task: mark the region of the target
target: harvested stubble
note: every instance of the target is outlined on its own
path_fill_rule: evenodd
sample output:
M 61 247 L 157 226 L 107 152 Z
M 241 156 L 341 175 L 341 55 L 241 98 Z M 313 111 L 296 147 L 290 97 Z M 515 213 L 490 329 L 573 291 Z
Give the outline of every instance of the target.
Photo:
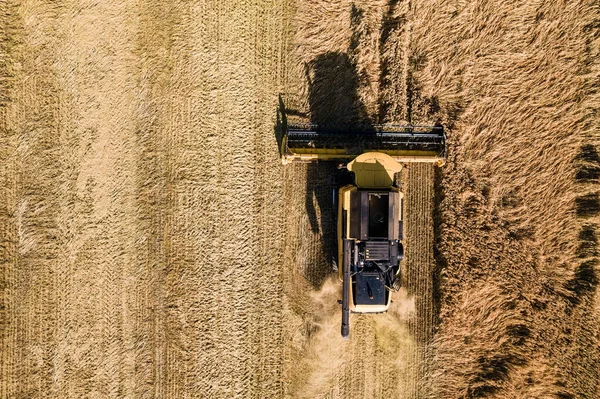
M 9 1 L 1 4 L 3 89 L 1 147 L 0 229 L 2 236 L 2 332 L 0 397 L 178 397 L 282 396 L 283 337 L 280 310 L 282 306 L 282 187 L 277 148 L 272 138 L 277 96 L 285 76 L 287 28 L 292 11 L 289 3 L 252 2 L 97 2 Z

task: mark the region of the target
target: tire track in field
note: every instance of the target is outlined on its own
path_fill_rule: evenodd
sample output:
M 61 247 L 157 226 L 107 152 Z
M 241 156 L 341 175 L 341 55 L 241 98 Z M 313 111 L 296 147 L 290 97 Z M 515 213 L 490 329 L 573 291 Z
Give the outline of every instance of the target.
M 128 48 L 127 25 L 122 3 L 98 9 L 69 4 L 57 5 L 50 2 L 26 2 L 13 12 L 26 22 L 25 34 L 14 56 L 21 66 L 15 73 L 15 84 L 19 87 L 8 123 L 18 136 L 17 171 L 18 208 L 16 215 L 18 234 L 18 271 L 15 275 L 13 297 L 21 306 L 14 308 L 16 357 L 12 395 L 30 397 L 104 395 L 117 396 L 123 393 L 124 380 L 121 343 L 130 347 L 121 327 L 123 266 L 132 262 L 130 246 L 134 236 L 131 230 L 128 187 L 134 187 L 129 180 L 127 121 L 131 120 L 132 97 L 128 97 L 130 86 L 122 78 L 129 73 L 126 60 L 121 63 Z M 98 23 L 99 13 L 104 14 L 103 25 Z
M 10 284 L 12 297 L 11 322 L 13 331 L 6 345 L 12 353 L 13 359 L 6 389 L 7 396 L 26 397 L 40 397 L 54 391 L 52 369 L 46 366 L 52 363 L 54 355 L 52 345 L 55 340 L 56 307 L 55 280 L 60 261 L 59 243 L 63 240 L 55 215 L 59 211 L 58 194 L 56 184 L 59 179 L 60 158 L 57 128 L 57 100 L 54 95 L 57 83 L 51 73 L 52 42 L 55 38 L 52 23 L 59 10 L 53 5 L 41 3 L 25 8 L 15 7 L 10 10 L 19 21 L 35 21 L 35 24 L 24 24 L 22 34 L 9 40 L 14 45 L 11 56 L 14 67 L 12 74 L 14 85 L 11 101 L 6 108 L 6 129 L 15 133 L 16 147 L 13 160 L 14 188 L 12 194 L 15 207 L 13 211 L 16 237 L 12 260 L 14 267 Z
M 10 117 L 9 113 L 13 106 L 13 98 L 15 94 L 14 61 L 14 42 L 21 39 L 23 33 L 21 24 L 17 17 L 15 10 L 17 5 L 12 2 L 3 2 L 0 6 L 0 57 L 0 108 L 0 163 L 0 321 L 0 397 L 7 397 L 16 395 L 18 376 L 16 372 L 20 359 L 16 356 L 17 340 L 16 307 L 19 303 L 14 300 L 17 294 L 15 290 L 17 270 L 17 252 L 18 240 L 16 215 L 17 205 L 17 189 L 18 167 L 17 151 L 18 143 L 16 135 L 10 124 Z
M 239 17 L 225 4 L 205 4 L 187 7 L 176 3 L 175 8 L 182 11 L 182 24 L 175 29 L 173 44 L 174 62 L 172 82 L 174 87 L 172 109 L 174 113 L 169 128 L 169 140 L 173 140 L 173 167 L 175 174 L 172 184 L 175 198 L 173 213 L 173 266 L 182 276 L 184 303 L 191 307 L 182 311 L 182 343 L 187 347 L 185 352 L 175 354 L 166 365 L 169 372 L 184 377 L 184 392 L 200 392 L 213 397 L 233 396 L 245 389 L 249 390 L 243 371 L 249 364 L 249 353 L 242 351 L 247 308 L 239 297 L 250 292 L 247 279 L 251 272 L 252 258 L 257 251 L 247 237 L 254 234 L 249 228 L 254 216 L 243 209 L 252 208 L 252 203 L 244 203 L 244 197 L 250 198 L 253 185 L 249 160 L 251 137 L 244 137 L 239 115 L 245 113 L 243 99 L 249 96 L 246 83 L 231 62 L 248 60 L 231 60 L 241 48 L 229 48 L 229 55 L 224 52 L 229 30 Z M 247 26 L 237 24 L 239 38 L 246 40 Z M 226 124 L 233 119 L 237 123 L 230 132 Z M 241 101 L 232 100 L 233 85 Z M 175 392 L 176 387 L 174 382 L 168 389 Z M 196 60 L 190 56 L 195 53 L 200 56 Z M 188 261 L 182 264 L 180 257 Z
M 273 95 L 281 91 L 286 78 L 286 68 L 290 34 L 289 25 L 291 21 L 293 2 L 270 2 L 266 4 L 267 9 L 271 10 L 266 23 L 260 18 L 256 18 L 257 35 L 260 39 L 256 40 L 255 58 L 254 62 L 259 71 L 258 85 L 264 89 L 259 92 L 259 101 L 255 111 L 257 115 L 257 134 L 255 140 L 255 179 L 257 183 L 254 195 L 256 199 L 256 236 L 260 245 L 255 264 L 260 271 L 260 279 L 257 283 L 261 288 L 258 304 L 271 303 L 273 307 L 270 312 L 259 310 L 257 317 L 258 325 L 262 326 L 253 341 L 257 342 L 259 360 L 258 367 L 252 372 L 258 392 L 265 396 L 277 397 L 283 395 L 284 326 L 286 322 L 284 310 L 284 274 L 288 271 L 282 268 L 284 243 L 282 239 L 285 232 L 283 209 L 284 200 L 282 175 L 278 149 L 275 144 L 273 130 L 276 107 Z
M 413 355 L 411 362 L 415 379 L 407 397 L 419 398 L 425 395 L 426 390 L 430 390 L 433 382 L 426 380 L 427 372 L 427 346 L 433 336 L 434 321 L 433 282 L 434 261 L 433 254 L 433 208 L 434 194 L 433 190 L 434 178 L 434 166 L 430 164 L 423 164 L 418 163 L 409 165 L 407 174 L 408 181 L 406 187 L 406 285 L 409 296 L 413 296 L 415 300 L 415 316 L 409 319 L 408 328 L 417 347 L 410 351 Z
M 66 257 L 61 268 L 60 291 L 66 292 L 59 307 L 61 319 L 57 326 L 61 337 L 57 344 L 64 374 L 57 377 L 57 395 L 64 393 L 70 396 L 98 395 L 114 397 L 128 394 L 136 383 L 132 380 L 134 365 L 127 350 L 134 347 L 132 328 L 127 324 L 131 311 L 127 289 L 136 269 L 135 167 L 136 147 L 135 133 L 136 97 L 135 64 L 129 56 L 135 44 L 135 9 L 126 3 L 117 1 L 103 4 L 69 4 L 56 20 L 58 39 L 56 46 L 59 56 L 53 61 L 58 75 L 61 131 L 65 198 L 61 218 L 68 240 L 62 245 Z M 84 378 L 71 378 L 79 374 Z
M 280 3 L 263 2 L 223 3 L 189 5 L 175 2 L 172 6 L 182 22 L 172 32 L 171 108 L 174 112 L 167 131 L 172 145 L 171 162 L 173 173 L 170 181 L 173 211 L 166 294 L 181 299 L 167 314 L 167 319 L 173 321 L 167 328 L 167 340 L 182 345 L 167 350 L 167 373 L 178 377 L 168 381 L 167 392 L 173 395 L 179 390 L 185 392 L 200 392 L 209 397 L 227 397 L 244 395 L 277 396 L 281 389 L 281 304 L 280 235 L 280 190 L 277 154 L 273 134 L 276 101 L 277 69 L 275 63 L 280 57 L 282 36 L 279 27 L 284 21 Z
M 178 312 L 181 308 L 181 291 L 169 273 L 172 266 L 171 248 L 173 192 L 171 183 L 174 175 L 171 160 L 173 141 L 168 134 L 172 120 L 189 111 L 186 107 L 177 111 L 173 110 L 170 87 L 172 67 L 168 53 L 171 49 L 171 39 L 174 27 L 181 22 L 172 2 L 151 2 L 139 8 L 140 22 L 138 28 L 135 55 L 139 57 L 139 88 L 142 99 L 138 110 L 139 116 L 136 130 L 139 149 L 136 174 L 138 227 L 140 234 L 137 244 L 138 267 L 136 277 L 128 289 L 135 293 L 130 296 L 132 313 L 126 326 L 132 331 L 134 347 L 130 355 L 131 361 L 138 366 L 134 367 L 135 378 L 132 390 L 135 396 L 147 396 L 180 397 L 184 395 L 182 386 L 186 376 L 167 368 L 168 357 L 186 349 L 171 326 L 177 325 Z M 169 285 L 175 286 L 170 290 L 166 290 Z M 168 384 L 169 378 L 174 383 Z M 174 372 L 167 376 L 168 371 Z

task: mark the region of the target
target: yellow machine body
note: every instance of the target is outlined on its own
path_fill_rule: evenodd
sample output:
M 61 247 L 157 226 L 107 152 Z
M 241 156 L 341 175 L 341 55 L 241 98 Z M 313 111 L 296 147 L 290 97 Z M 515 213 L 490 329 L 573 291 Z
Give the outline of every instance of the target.
M 354 173 L 355 183 L 345 185 L 338 190 L 337 230 L 338 250 L 338 264 L 343 265 L 347 262 L 357 269 L 352 271 L 355 275 L 363 270 L 357 265 L 371 260 L 374 245 L 379 252 L 384 247 L 388 254 L 395 254 L 393 259 L 384 259 L 394 270 L 394 276 L 400 275 L 400 261 L 397 255 L 402 244 L 404 211 L 404 194 L 394 186 L 395 175 L 402 170 L 402 165 L 385 153 L 370 152 L 361 155 L 347 165 L 348 170 Z M 355 313 L 379 313 L 386 312 L 391 302 L 391 288 L 379 281 L 381 277 L 371 272 L 370 281 L 362 283 L 352 276 L 348 284 L 349 311 Z M 360 295 L 356 295 L 355 290 L 366 285 L 368 290 L 370 283 L 373 292 L 379 292 L 381 300 L 369 303 L 369 296 L 362 295 L 362 303 L 358 303 Z M 371 227 L 364 226 L 378 221 L 385 225 L 385 237 L 371 237 Z M 371 209 L 377 207 L 371 199 L 379 201 L 384 197 L 386 209 L 380 215 L 376 214 L 382 209 Z M 344 282 L 344 267 L 338 269 L 340 281 Z M 343 242 L 352 242 L 353 248 L 350 252 Z M 378 295 L 369 295 L 373 299 Z M 385 290 L 382 296 L 381 290 Z M 362 215 L 360 210 L 362 205 Z

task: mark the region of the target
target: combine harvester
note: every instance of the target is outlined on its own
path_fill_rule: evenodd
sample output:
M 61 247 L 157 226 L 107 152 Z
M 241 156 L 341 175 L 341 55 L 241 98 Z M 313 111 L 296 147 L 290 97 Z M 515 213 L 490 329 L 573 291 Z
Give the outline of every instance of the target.
M 284 165 L 291 162 L 338 161 L 338 173 L 335 179 L 334 192 L 334 210 L 337 206 L 337 236 L 338 248 L 337 265 L 341 265 L 338 271 L 343 284 L 342 315 L 341 333 L 344 338 L 350 337 L 349 313 L 385 313 L 391 302 L 391 291 L 399 288 L 404 255 L 404 194 L 396 180 L 396 174 L 402 170 L 402 163 L 415 162 L 431 162 L 440 166 L 445 162 L 446 150 L 445 134 L 442 126 L 414 126 L 398 125 L 368 126 L 357 129 L 329 129 L 311 124 L 287 125 L 287 119 L 282 108 L 283 135 L 280 150 Z

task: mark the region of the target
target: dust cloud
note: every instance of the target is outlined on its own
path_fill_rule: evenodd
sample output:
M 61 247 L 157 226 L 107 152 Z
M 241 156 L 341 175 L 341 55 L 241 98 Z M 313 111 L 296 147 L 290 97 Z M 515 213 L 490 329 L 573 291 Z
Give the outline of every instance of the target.
M 415 347 L 415 341 L 408 329 L 408 320 L 414 316 L 415 308 L 414 298 L 410 297 L 404 287 L 393 293 L 393 300 L 387 313 L 376 315 L 350 314 L 351 331 L 349 339 L 343 339 L 340 334 L 341 308 L 338 301 L 341 297 L 341 282 L 336 275 L 327 279 L 319 290 L 311 292 L 309 296 L 311 314 L 308 319 L 297 331 L 297 335 L 303 335 L 303 339 L 296 339 L 296 343 L 302 341 L 302 349 L 297 355 L 297 363 L 294 368 L 294 380 L 291 385 L 291 397 L 309 398 L 328 397 L 345 397 L 350 392 L 354 392 L 359 385 L 370 386 L 374 393 L 379 389 L 399 393 L 407 390 L 416 376 L 413 363 Z M 377 387 L 377 368 L 388 371 L 396 370 L 398 374 L 392 383 L 392 388 Z M 373 370 L 364 370 L 364 375 L 355 377 L 355 381 L 351 380 L 356 371 L 356 365 L 367 363 Z M 375 353 L 380 358 L 370 360 Z

